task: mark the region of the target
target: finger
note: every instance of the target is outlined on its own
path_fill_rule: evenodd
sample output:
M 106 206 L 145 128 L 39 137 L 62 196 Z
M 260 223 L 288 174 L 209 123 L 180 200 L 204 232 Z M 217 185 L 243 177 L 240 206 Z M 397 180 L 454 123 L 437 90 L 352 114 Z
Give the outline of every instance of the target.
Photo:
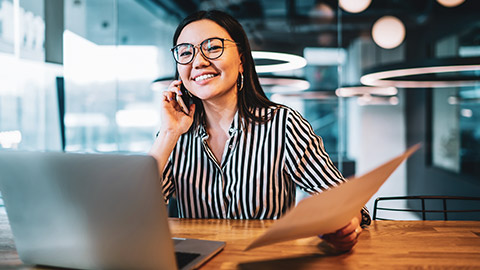
M 346 235 L 337 235 L 337 233 L 326 235 L 325 234 L 322 238 L 329 242 L 348 243 L 356 240 L 361 232 L 362 231 L 361 227 L 357 227 L 355 230 L 350 233 Z
M 170 102 L 174 100 L 175 96 L 175 93 L 171 91 L 167 91 L 169 90 L 165 91 L 164 90 L 163 94 L 165 98 L 165 100 Z
M 177 86 L 181 85 L 182 81 L 180 80 L 175 80 L 171 82 L 169 87 L 172 86 L 176 87 Z
M 356 230 L 359 226 L 359 222 L 357 217 L 354 217 L 350 222 L 350 223 L 345 226 L 337 231 L 336 233 L 338 236 L 342 236 L 350 234 Z
M 180 107 L 183 112 L 188 115 L 189 113 L 189 109 L 185 104 L 182 98 L 178 95 L 176 95 L 176 101 Z
M 353 232 L 354 232 L 357 226 L 355 226 L 351 221 L 349 224 L 340 229 L 336 231 L 335 235 L 340 237 L 351 234 Z
M 363 230 L 361 227 L 362 226 L 358 226 L 355 230 L 355 232 L 357 236 L 358 237 Z
M 169 85 L 168 90 L 176 93 L 176 94 L 181 96 L 182 94 L 180 87 L 182 83 L 182 81 L 180 80 L 175 80 Z
M 345 236 L 339 237 L 332 237 L 331 240 L 333 242 L 344 244 L 346 244 L 351 243 L 356 241 L 357 239 L 358 238 L 356 233 L 354 232 L 352 232 L 352 233 Z
M 352 250 L 354 246 L 355 246 L 357 242 L 351 242 L 353 243 L 345 244 L 334 245 L 335 248 L 340 251 L 348 251 Z
M 336 245 L 347 245 L 356 243 L 358 240 L 357 234 L 353 233 L 343 237 L 339 238 L 337 237 L 333 237 L 329 239 L 329 242 Z

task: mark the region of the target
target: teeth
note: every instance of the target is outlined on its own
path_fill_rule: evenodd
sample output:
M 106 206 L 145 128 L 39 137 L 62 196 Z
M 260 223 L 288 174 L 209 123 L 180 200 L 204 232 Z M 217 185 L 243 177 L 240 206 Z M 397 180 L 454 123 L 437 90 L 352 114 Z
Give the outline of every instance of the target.
M 214 74 L 205 74 L 207 75 L 202 75 L 195 78 L 194 80 L 197 81 L 205 80 L 209 78 L 211 78 L 215 76 Z

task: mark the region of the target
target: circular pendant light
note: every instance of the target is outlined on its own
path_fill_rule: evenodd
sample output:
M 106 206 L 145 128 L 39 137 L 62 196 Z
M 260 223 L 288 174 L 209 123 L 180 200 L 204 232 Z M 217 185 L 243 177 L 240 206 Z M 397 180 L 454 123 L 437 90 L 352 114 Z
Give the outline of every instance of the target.
M 446 7 L 455 7 L 463 3 L 466 0 L 437 0 L 437 2 Z
M 279 61 L 282 63 L 274 64 L 262 65 L 256 64 L 255 67 L 257 73 L 268 73 L 284 71 L 299 69 L 305 67 L 307 63 L 306 59 L 300 56 L 286 53 L 273 52 L 259 51 L 252 51 L 252 56 L 254 60 L 264 59 L 269 60 Z
M 373 26 L 372 31 L 372 36 L 376 44 L 381 47 L 387 49 L 392 49 L 398 46 L 402 43 L 405 38 L 406 31 L 404 25 L 401 20 L 393 16 L 384 16 L 376 21 Z
M 480 57 L 473 57 L 469 58 L 452 58 L 430 59 L 424 59 L 417 63 L 406 63 L 383 66 L 372 69 L 360 78 L 361 83 L 365 85 L 383 87 L 387 87 L 391 86 L 403 88 L 426 88 L 476 86 L 480 83 L 480 76 L 476 75 L 480 69 Z
M 371 0 L 339 0 L 339 4 L 342 9 L 348 12 L 353 13 L 359 13 L 367 9 L 371 2 Z

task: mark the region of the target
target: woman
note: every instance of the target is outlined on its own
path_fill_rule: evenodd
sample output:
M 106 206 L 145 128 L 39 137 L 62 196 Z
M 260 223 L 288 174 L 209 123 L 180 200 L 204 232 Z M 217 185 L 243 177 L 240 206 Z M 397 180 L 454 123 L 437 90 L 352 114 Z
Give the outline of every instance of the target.
M 174 34 L 172 51 L 177 65 L 178 80 L 173 81 L 164 95 L 161 106 L 162 116 L 162 125 L 150 152 L 157 160 L 160 173 L 163 177 L 164 193 L 167 201 L 172 194 L 176 194 L 180 217 L 191 218 L 274 219 L 278 218 L 295 204 L 295 185 L 310 193 L 317 193 L 346 181 L 333 164 L 324 149 L 322 139 L 314 133 L 308 122 L 296 111 L 268 100 L 259 83 L 247 37 L 241 25 L 228 14 L 218 11 L 200 11 L 189 16 L 182 21 Z M 336 232 L 322 237 L 339 250 L 348 251 L 354 246 L 361 231 L 360 221 L 369 222 L 368 213 L 363 209 L 347 225 Z M 176 96 L 187 95 L 192 99 L 192 104 L 184 106 Z M 183 86 L 188 93 L 181 92 Z

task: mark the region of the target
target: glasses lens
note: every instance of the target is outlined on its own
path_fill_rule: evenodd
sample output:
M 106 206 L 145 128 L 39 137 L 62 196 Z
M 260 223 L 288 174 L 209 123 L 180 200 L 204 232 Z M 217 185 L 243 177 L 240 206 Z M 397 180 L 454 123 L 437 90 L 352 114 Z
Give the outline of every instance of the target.
M 190 44 L 181 44 L 177 46 L 176 46 L 174 50 L 174 54 L 175 60 L 181 64 L 185 64 L 190 62 L 192 60 L 194 53 L 194 47 Z
M 203 53 L 207 58 L 211 59 L 215 59 L 221 56 L 223 52 L 224 48 L 222 39 L 214 38 L 210 38 L 212 39 L 208 39 L 203 42 L 202 41 L 201 48 Z

